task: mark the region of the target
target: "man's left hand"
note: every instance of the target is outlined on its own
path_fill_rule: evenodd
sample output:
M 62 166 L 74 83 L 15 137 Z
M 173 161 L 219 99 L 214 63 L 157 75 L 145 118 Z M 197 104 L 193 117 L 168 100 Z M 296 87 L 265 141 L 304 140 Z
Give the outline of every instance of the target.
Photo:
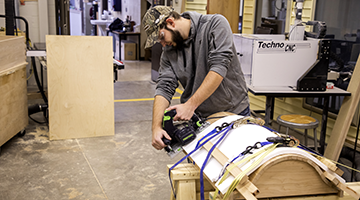
M 175 116 L 173 120 L 176 121 L 185 121 L 190 120 L 194 113 L 194 111 L 195 109 L 191 106 L 185 103 L 184 104 L 180 104 L 172 106 L 171 106 L 165 110 L 173 110 L 175 109 L 177 114 Z

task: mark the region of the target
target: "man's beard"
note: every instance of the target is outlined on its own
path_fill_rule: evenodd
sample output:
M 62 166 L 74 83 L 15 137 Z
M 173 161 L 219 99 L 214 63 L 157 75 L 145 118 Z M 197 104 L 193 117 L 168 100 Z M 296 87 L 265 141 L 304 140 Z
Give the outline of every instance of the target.
M 184 47 L 184 40 L 181 35 L 179 31 L 177 30 L 175 30 L 167 29 L 171 32 L 173 44 L 174 43 L 176 44 L 175 48 L 179 50 L 182 50 Z

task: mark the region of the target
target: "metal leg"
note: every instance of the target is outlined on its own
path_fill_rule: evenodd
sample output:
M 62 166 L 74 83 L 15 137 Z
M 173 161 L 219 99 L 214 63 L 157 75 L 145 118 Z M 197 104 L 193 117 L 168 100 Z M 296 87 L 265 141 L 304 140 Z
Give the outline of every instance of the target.
M 273 106 L 274 100 L 273 102 L 274 97 L 268 96 L 266 96 L 266 100 L 265 115 L 265 126 L 269 126 L 270 124 L 271 117 L 273 112 Z
M 288 135 L 289 127 L 287 127 L 286 131 L 286 135 Z
M 317 137 L 316 128 L 314 128 L 314 147 L 316 152 L 318 152 L 318 148 Z
M 308 147 L 307 133 L 307 129 L 305 129 L 304 134 L 304 138 L 305 142 L 304 142 L 306 147 Z
M 281 125 L 279 123 L 278 129 L 279 134 L 280 133 Z
M 119 33 L 119 60 L 121 61 L 122 60 L 121 55 L 121 36 Z
M 320 145 L 319 152 L 320 154 L 324 154 L 325 150 L 325 143 L 326 133 L 327 123 L 328 111 L 329 101 L 329 97 L 324 97 L 324 105 L 323 109 L 322 120 L 320 134 Z
M 141 56 L 139 55 L 141 54 L 140 49 L 140 34 L 138 34 L 138 52 L 137 57 L 138 55 L 138 59 L 139 61 Z

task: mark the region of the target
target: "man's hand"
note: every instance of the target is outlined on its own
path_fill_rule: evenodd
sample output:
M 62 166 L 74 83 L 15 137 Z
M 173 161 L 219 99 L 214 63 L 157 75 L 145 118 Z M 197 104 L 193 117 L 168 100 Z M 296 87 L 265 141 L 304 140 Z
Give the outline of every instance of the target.
M 155 149 L 160 150 L 167 146 L 163 143 L 162 138 L 164 137 L 168 139 L 169 140 L 171 140 L 171 138 L 166 132 L 166 131 L 161 128 L 155 130 L 153 130 L 152 137 L 152 145 Z
M 192 97 L 183 104 L 175 105 L 176 106 L 171 106 L 165 110 L 171 110 L 175 109 L 177 112 L 176 116 L 174 118 L 175 122 L 177 120 L 184 120 L 182 121 L 190 120 L 193 115 L 193 114 L 197 107 L 205 101 L 218 87 L 221 83 L 223 79 L 221 75 L 216 72 L 212 71 L 210 71 L 205 78 L 201 85 L 197 90 Z
M 185 121 L 190 120 L 193 115 L 196 108 L 197 107 L 192 106 L 188 103 L 183 103 L 185 104 L 180 104 L 172 106 L 171 106 L 165 110 L 173 110 L 175 109 L 177 114 L 175 115 L 173 120 L 176 121 Z

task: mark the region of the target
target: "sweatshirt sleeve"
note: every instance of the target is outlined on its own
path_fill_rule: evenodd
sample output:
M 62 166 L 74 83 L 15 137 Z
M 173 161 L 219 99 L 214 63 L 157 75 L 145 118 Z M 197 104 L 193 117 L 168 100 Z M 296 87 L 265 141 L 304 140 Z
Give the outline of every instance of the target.
M 166 57 L 163 51 L 160 61 L 159 76 L 157 80 L 157 84 L 155 94 L 155 96 L 160 95 L 162 96 L 170 102 L 172 98 L 175 93 L 176 89 L 179 85 L 178 81 L 170 63 L 170 62 Z
M 233 38 L 232 31 L 229 24 L 227 20 L 224 16 L 220 15 L 214 15 L 211 26 L 209 34 L 209 54 L 208 63 L 207 63 L 210 68 L 210 70 L 215 72 L 219 74 L 223 77 L 225 77 L 229 66 L 230 66 L 231 60 L 234 57 L 232 47 L 233 49 Z

